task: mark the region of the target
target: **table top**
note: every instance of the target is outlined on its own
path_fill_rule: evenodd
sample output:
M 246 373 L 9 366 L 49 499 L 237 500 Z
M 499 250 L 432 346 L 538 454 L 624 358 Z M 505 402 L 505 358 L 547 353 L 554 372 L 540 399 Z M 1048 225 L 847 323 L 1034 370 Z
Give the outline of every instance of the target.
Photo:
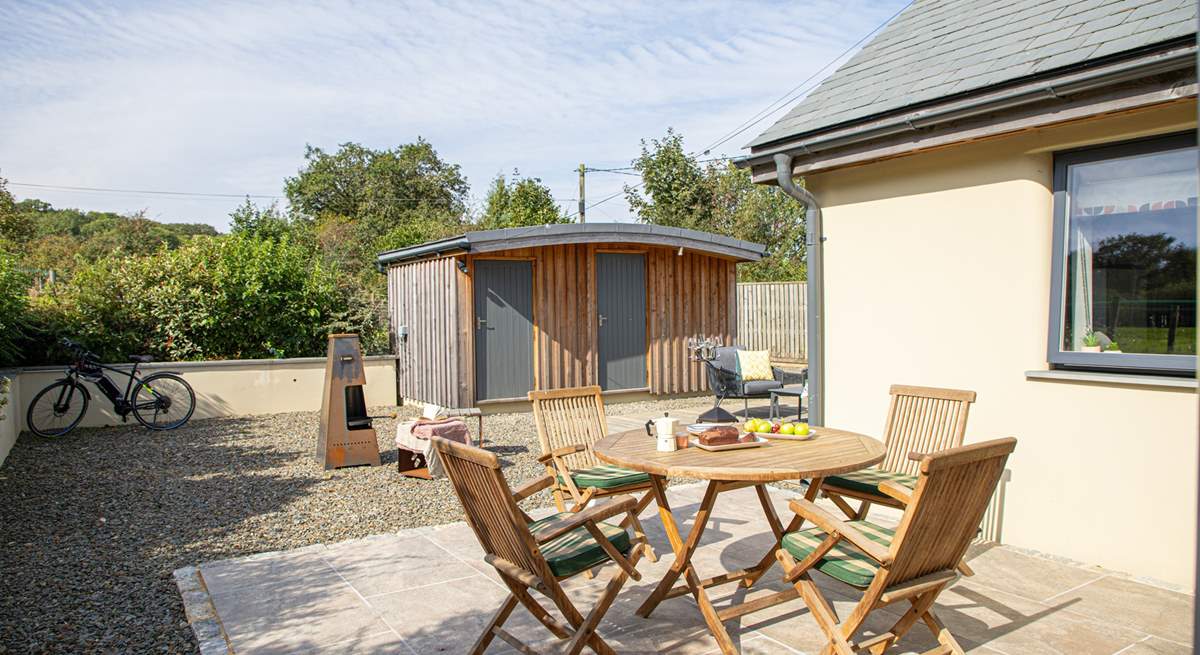
M 882 461 L 885 454 L 884 446 L 879 440 L 857 433 L 823 427 L 813 428 L 815 438 L 805 441 L 773 440 L 761 447 L 712 452 L 693 446 L 672 452 L 656 451 L 656 438 L 646 436 L 644 428 L 610 435 L 599 440 L 593 446 L 594 454 L 603 462 L 655 475 L 716 480 L 766 482 L 827 476 L 862 469 Z

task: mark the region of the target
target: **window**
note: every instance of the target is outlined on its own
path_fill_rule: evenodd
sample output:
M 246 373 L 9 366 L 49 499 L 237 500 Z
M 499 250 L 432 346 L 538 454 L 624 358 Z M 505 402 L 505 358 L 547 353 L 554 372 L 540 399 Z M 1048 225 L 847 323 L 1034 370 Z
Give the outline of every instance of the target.
M 1049 361 L 1058 367 L 1169 372 L 1195 372 L 1196 344 L 1197 152 L 1195 134 L 1181 134 L 1056 154 L 1054 175 L 1055 227 Z

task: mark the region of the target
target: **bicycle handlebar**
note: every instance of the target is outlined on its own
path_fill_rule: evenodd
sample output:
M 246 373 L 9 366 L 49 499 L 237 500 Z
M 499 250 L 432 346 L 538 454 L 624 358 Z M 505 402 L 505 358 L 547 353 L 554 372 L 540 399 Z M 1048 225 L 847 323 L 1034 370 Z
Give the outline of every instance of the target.
M 85 360 L 99 361 L 99 357 L 85 348 L 80 344 L 68 338 L 62 338 L 60 342 L 63 346 L 74 354 L 78 359 Z

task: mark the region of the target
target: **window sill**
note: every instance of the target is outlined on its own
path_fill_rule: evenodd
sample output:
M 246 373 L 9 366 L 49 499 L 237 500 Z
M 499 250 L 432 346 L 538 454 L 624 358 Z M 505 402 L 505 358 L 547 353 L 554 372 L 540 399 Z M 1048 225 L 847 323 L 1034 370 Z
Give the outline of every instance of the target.
M 1024 372 L 1026 379 L 1036 381 L 1075 382 L 1121 386 L 1128 386 L 1181 389 L 1197 389 L 1199 385 L 1195 377 L 1179 377 L 1155 375 L 1137 375 L 1088 371 L 1062 370 L 1032 370 Z

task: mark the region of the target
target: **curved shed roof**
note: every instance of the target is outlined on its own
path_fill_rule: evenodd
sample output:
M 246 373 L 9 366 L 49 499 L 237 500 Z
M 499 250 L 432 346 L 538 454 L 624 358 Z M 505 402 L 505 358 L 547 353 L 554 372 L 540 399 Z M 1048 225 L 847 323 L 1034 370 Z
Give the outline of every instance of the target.
M 613 243 L 662 246 L 685 249 L 747 261 L 759 261 L 765 254 L 766 246 L 716 234 L 688 229 L 635 223 L 572 223 L 478 231 L 378 254 L 377 262 L 380 267 L 395 263 L 427 257 L 466 252 L 477 254 L 540 246 L 583 243 Z

